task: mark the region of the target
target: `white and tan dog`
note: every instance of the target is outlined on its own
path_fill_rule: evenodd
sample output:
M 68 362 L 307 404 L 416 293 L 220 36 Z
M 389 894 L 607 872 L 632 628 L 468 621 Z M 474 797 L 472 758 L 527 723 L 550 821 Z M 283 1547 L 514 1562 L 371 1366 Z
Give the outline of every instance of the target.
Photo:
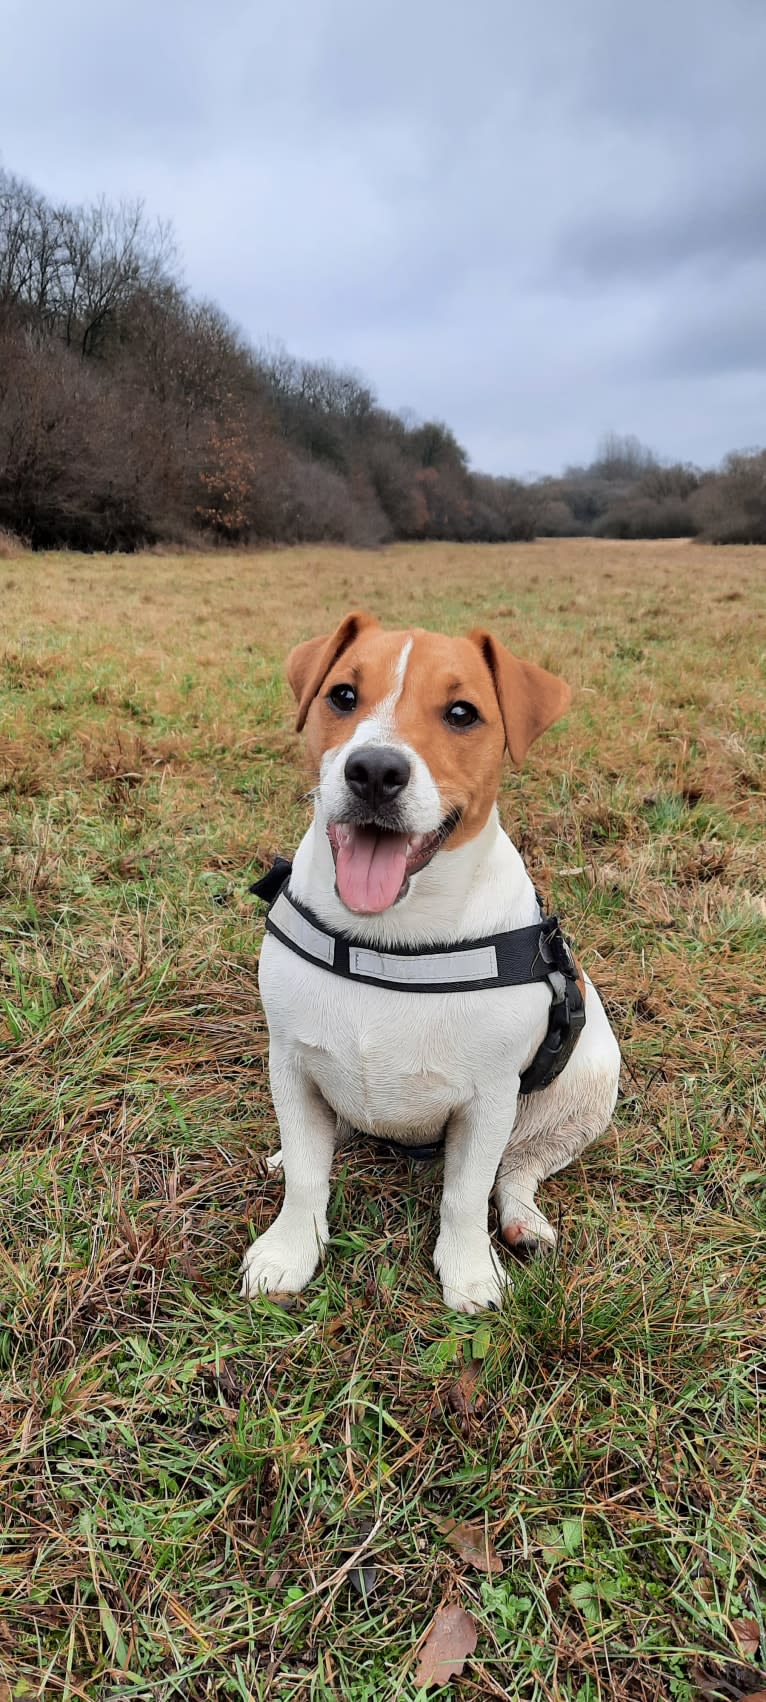
M 505 1276 L 488 1234 L 488 1197 L 493 1188 L 503 1236 L 508 1244 L 554 1245 L 555 1232 L 535 1203 L 535 1186 L 573 1158 L 608 1125 L 617 1095 L 619 1051 L 595 987 L 585 978 L 586 1028 L 561 1074 L 544 1090 L 519 1097 L 519 1079 L 545 1037 L 552 996 L 547 983 L 440 992 L 361 985 L 337 977 L 267 933 L 260 959 L 260 988 L 270 1033 L 270 1076 L 285 1175 L 285 1200 L 275 1223 L 251 1245 L 243 1261 L 243 1295 L 303 1289 L 313 1276 L 329 1236 L 327 1213 L 331 1164 L 337 1140 L 359 1130 L 413 1146 L 445 1136 L 444 1182 L 434 1262 L 448 1307 L 469 1313 L 501 1301 Z M 455 639 L 417 629 L 388 633 L 368 614 L 347 615 L 335 632 L 300 644 L 288 657 L 287 670 L 317 781 L 314 818 L 295 856 L 289 891 L 329 931 L 383 951 L 455 945 L 531 925 L 541 917 L 534 886 L 515 847 L 500 826 L 496 804 L 504 748 L 520 766 L 531 743 L 566 709 L 570 693 L 563 680 L 513 656 L 486 631 Z

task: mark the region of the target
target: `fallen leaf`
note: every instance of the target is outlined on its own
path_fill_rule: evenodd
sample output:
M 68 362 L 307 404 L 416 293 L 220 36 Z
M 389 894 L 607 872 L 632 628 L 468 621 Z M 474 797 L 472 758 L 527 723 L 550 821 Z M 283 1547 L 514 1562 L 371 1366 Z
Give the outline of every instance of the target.
M 464 1561 L 472 1565 L 478 1570 L 495 1574 L 503 1571 L 503 1563 L 487 1536 L 483 1523 L 455 1522 L 446 1518 L 434 1520 L 437 1527 Z
M 241 1401 L 246 1398 L 249 1391 L 238 1376 L 225 1360 L 200 1362 L 197 1367 L 197 1371 L 212 1392 L 220 1396 L 225 1409 L 233 1411 L 236 1418 L 239 1414 L 239 1406 Z
M 349 1583 L 364 1600 L 375 1590 L 377 1581 L 377 1568 L 372 1557 L 368 1557 L 348 1570 Z M 374 1521 L 368 1517 L 363 1517 L 354 1524 L 353 1528 L 347 1531 L 341 1545 L 353 1554 L 361 1547 L 364 1548 L 373 1530 Z
M 475 1650 L 478 1634 L 474 1619 L 458 1604 L 454 1603 L 438 1610 L 421 1650 L 415 1677 L 415 1686 L 420 1689 L 447 1683 L 452 1678 L 462 1675 L 465 1659 Z
M 206 1293 L 212 1292 L 213 1284 L 207 1277 L 203 1275 L 193 1255 L 187 1252 L 182 1252 L 177 1258 L 177 1267 L 183 1276 L 199 1290 Z
M 758 1623 L 754 1618 L 749 1617 L 732 1620 L 732 1630 L 742 1653 L 747 1656 L 754 1656 L 758 1653 L 760 1641 L 760 1631 Z
M 375 1565 L 369 1564 L 365 1566 L 353 1567 L 348 1574 L 350 1585 L 364 1598 L 370 1595 L 376 1587 L 377 1571 Z
M 472 1417 L 480 1414 L 485 1404 L 484 1394 L 475 1387 L 481 1368 L 481 1362 L 472 1359 L 465 1366 L 458 1380 L 449 1386 L 446 1394 L 447 1406 L 454 1413 L 463 1436 L 468 1434 Z

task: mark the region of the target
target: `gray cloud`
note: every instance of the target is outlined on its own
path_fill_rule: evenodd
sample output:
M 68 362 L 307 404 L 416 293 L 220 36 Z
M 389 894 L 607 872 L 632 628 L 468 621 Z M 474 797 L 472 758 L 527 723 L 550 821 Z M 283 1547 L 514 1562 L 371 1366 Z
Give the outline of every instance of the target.
M 660 206 L 642 210 L 633 218 L 619 214 L 605 227 L 600 218 L 581 228 L 570 229 L 561 241 L 560 266 L 603 287 L 605 283 L 621 279 L 670 276 L 677 267 L 695 265 L 707 274 L 713 266 L 730 268 L 757 258 L 766 260 L 766 181 L 761 172 L 753 172 L 754 181 L 732 181 L 685 189 L 677 185 Z
M 327 0 L 219 1 L 215 9 L 200 0 L 134 0 L 129 10 L 78 0 L 65 8 L 40 0 L 33 18 L 21 0 L 5 0 L 6 71 L 1 139 L 4 163 L 62 199 L 142 194 L 151 210 L 174 221 L 190 288 L 216 298 L 257 342 L 278 337 L 296 351 L 360 366 L 386 403 L 450 421 L 478 465 L 521 473 L 587 458 L 604 427 L 636 431 L 662 453 L 708 461 L 736 444 L 766 439 L 762 384 L 766 322 L 766 114 L 762 97 L 766 14 L 757 0 L 647 0 L 639 11 L 601 0 L 484 0 L 472 9 L 457 0 Z

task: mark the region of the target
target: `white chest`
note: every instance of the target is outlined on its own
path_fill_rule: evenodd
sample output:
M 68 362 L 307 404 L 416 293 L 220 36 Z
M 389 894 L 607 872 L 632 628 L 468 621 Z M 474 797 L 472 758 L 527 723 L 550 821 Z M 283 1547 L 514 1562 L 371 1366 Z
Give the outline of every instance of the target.
M 379 1134 L 416 1135 L 441 1129 L 454 1109 L 469 1102 L 494 1079 L 500 1088 L 522 1070 L 545 1031 L 549 999 L 544 986 L 537 985 L 462 993 L 402 993 L 347 981 L 301 959 L 270 934 L 262 946 L 259 978 L 272 1044 L 295 1059 L 337 1114 L 355 1127 Z

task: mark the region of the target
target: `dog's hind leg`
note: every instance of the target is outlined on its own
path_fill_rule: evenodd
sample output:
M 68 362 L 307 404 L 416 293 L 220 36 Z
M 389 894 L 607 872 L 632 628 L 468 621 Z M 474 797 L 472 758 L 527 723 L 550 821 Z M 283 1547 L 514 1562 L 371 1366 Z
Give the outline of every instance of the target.
M 497 1208 L 503 1241 L 512 1248 L 548 1251 L 556 1246 L 556 1232 L 536 1202 L 535 1195 L 538 1184 L 572 1161 L 590 1138 L 574 1126 L 560 1125 L 554 1134 L 546 1136 L 542 1131 L 523 1126 L 532 1122 L 522 1111 L 500 1164 L 493 1197 Z
M 510 1247 L 548 1250 L 555 1246 L 557 1234 L 534 1199 L 538 1184 L 573 1161 L 609 1125 L 617 1095 L 620 1062 L 619 1049 L 596 991 L 588 981 L 586 995 L 587 1023 L 579 1043 L 563 1072 L 546 1088 L 518 1099 L 515 1125 L 500 1162 L 494 1193 L 503 1239 Z

